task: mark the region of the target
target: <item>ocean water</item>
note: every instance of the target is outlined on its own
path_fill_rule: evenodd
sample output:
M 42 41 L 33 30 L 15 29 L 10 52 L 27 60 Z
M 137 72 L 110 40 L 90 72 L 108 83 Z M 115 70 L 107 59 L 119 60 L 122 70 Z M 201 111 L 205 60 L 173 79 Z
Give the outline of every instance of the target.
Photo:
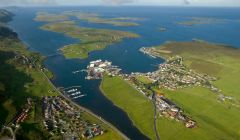
M 73 101 L 91 110 L 114 125 L 130 138 L 138 140 L 147 139 L 137 128 L 133 126 L 131 121 L 128 117 L 125 112 L 118 108 L 113 103 L 103 96 L 99 89 L 100 80 L 95 80 L 89 81 L 85 80 L 86 73 L 72 74 L 72 71 L 83 69 L 85 69 L 89 62 L 98 59 L 113 61 L 113 65 L 117 65 L 122 69 L 124 73 L 139 72 L 147 72 L 157 70 L 157 65 L 165 61 L 161 59 L 155 59 L 145 55 L 138 51 L 140 47 L 148 47 L 161 44 L 167 41 L 190 41 L 195 38 L 217 43 L 226 44 L 233 47 L 240 48 L 240 8 L 210 8 L 170 7 L 47 7 L 35 7 L 33 8 L 22 8 L 14 9 L 15 16 L 13 20 L 9 25 L 13 29 L 32 51 L 38 52 L 48 57 L 45 62 L 45 64 L 55 75 L 53 82 L 57 87 L 66 87 L 80 85 L 80 90 L 87 96 Z M 40 25 L 44 25 L 44 22 L 36 22 L 33 20 L 37 11 L 46 11 L 56 13 L 69 10 L 79 10 L 85 12 L 92 12 L 97 13 L 105 17 L 137 17 L 146 19 L 138 22 L 140 26 L 133 27 L 117 27 L 109 25 L 89 23 L 81 20 L 77 21 L 80 26 L 87 27 L 110 29 L 129 31 L 139 34 L 142 37 L 134 39 L 126 39 L 119 43 L 110 46 L 104 50 L 100 51 L 95 51 L 90 54 L 89 58 L 85 59 L 65 59 L 57 50 L 65 45 L 75 43 L 80 41 L 71 38 L 64 35 L 39 29 Z M 213 23 L 190 26 L 177 25 L 176 22 L 187 20 L 190 17 L 207 17 L 227 20 L 228 21 L 220 24 Z M 156 29 L 160 27 L 168 28 L 166 32 L 161 32 Z

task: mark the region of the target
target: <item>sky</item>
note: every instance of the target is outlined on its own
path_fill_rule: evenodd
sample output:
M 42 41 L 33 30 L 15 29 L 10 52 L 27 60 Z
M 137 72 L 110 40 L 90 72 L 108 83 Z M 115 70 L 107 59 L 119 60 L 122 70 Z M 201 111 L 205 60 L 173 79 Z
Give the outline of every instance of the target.
M 78 6 L 93 5 L 111 6 L 128 5 L 151 5 L 158 6 L 156 5 L 162 6 L 166 5 L 171 6 L 212 6 L 231 7 L 240 7 L 240 0 L 0 0 L 0 6 L 64 6 L 71 5 L 75 6 L 80 5 Z

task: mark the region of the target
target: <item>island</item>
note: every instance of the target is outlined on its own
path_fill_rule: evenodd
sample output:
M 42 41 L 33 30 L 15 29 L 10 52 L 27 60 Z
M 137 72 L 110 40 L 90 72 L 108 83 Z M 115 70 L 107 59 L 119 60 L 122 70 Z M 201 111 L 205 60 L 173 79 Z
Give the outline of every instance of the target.
M 112 139 L 121 140 L 127 138 L 113 126 L 88 110 L 76 104 L 66 97 L 62 95 L 62 90 L 54 86 L 50 80 L 54 75 L 45 67 L 43 62 L 46 58 L 40 54 L 29 51 L 21 41 L 16 33 L 6 26 L 0 26 L 0 74 L 0 134 L 0 139 L 38 139 L 38 140 L 71 138 L 80 139 L 94 139 L 98 140 L 105 139 Z M 12 19 L 13 13 L 0 9 L 0 18 L 2 23 L 6 24 Z
M 168 42 L 162 45 L 151 47 L 141 48 L 141 51 L 152 57 L 160 57 L 166 59 L 165 63 L 159 65 L 159 69 L 153 72 L 143 73 L 137 73 L 126 74 L 122 73 L 120 68 L 112 65 L 111 62 L 99 60 L 90 62 L 90 64 L 87 68 L 88 74 L 92 79 L 102 79 L 100 87 L 102 93 L 116 105 L 125 111 L 134 124 L 140 131 L 151 139 L 181 139 L 188 140 L 195 139 L 199 140 L 206 139 L 210 139 L 215 140 L 220 138 L 227 139 L 236 139 L 240 136 L 238 132 L 240 124 L 240 110 L 240 99 L 238 83 L 240 83 L 239 75 L 240 71 L 240 50 L 226 45 L 206 42 L 198 40 L 188 42 Z
M 219 24 L 226 23 L 227 20 L 225 19 L 212 18 L 208 17 L 188 17 L 186 21 L 181 21 L 176 23 L 180 25 L 191 26 L 205 24 Z
M 63 15 L 73 16 L 79 19 L 80 20 L 84 20 L 91 23 L 104 24 L 109 24 L 115 26 L 138 26 L 139 24 L 134 22 L 130 22 L 130 21 L 134 21 L 145 20 L 141 18 L 128 17 L 124 17 L 108 18 L 104 17 L 104 18 L 99 15 L 95 13 L 86 13 L 78 11 L 65 11 L 67 12 L 63 12 Z
M 36 17 L 35 18 L 36 21 L 52 22 L 63 21 L 67 20 L 70 18 L 68 16 L 59 14 L 52 14 L 45 12 L 38 12 Z
M 76 18 L 80 20 L 86 21 L 90 23 L 105 24 L 107 24 L 115 26 L 121 26 L 125 27 L 134 26 L 138 26 L 139 24 L 132 21 L 139 21 L 146 20 L 142 18 L 130 17 L 112 17 L 114 18 L 101 17 L 99 14 L 86 12 L 74 11 L 66 11 L 59 14 L 53 14 L 46 12 L 38 12 L 36 17 L 35 20 L 38 21 L 49 22 L 69 20 L 71 17 Z
M 75 22 L 70 20 L 66 20 L 66 21 L 55 22 L 51 22 L 47 24 L 42 26 L 41 29 L 54 32 L 61 33 L 73 38 L 79 39 L 80 43 L 76 44 L 72 44 L 65 46 L 62 48 L 60 50 L 66 58 L 70 59 L 71 58 L 80 58 L 82 59 L 87 58 L 89 53 L 93 51 L 106 49 L 105 48 L 108 46 L 122 41 L 123 39 L 128 38 L 136 38 L 140 36 L 138 35 L 130 32 L 115 30 L 105 29 L 89 28 L 78 26 Z

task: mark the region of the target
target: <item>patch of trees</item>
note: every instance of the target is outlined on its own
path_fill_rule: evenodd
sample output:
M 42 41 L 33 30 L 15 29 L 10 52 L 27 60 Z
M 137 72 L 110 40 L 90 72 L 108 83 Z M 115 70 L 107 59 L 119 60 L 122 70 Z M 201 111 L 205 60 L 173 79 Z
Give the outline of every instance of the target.
M 6 10 L 2 9 L 0 9 L 0 21 L 5 23 L 11 21 L 13 16 L 14 16 L 14 14 Z

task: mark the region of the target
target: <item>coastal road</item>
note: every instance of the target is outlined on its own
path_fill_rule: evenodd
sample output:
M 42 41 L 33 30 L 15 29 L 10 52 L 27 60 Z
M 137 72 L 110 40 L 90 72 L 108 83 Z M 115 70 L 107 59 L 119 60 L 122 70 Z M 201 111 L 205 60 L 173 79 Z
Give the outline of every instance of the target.
M 120 131 L 110 123 L 105 120 L 99 116 L 95 114 L 89 110 L 83 107 L 78 104 L 77 104 L 70 99 L 63 95 L 61 91 L 60 92 L 58 88 L 56 88 L 56 87 L 48 77 L 42 70 L 38 69 L 41 74 L 42 72 L 42 74 L 46 79 L 59 94 L 61 96 L 70 102 L 75 105 L 82 110 L 97 118 L 99 120 L 110 127 L 112 129 L 115 131 L 126 140 L 130 140 L 127 136 Z M 38 68 L 34 62 L 35 61 L 32 61 L 34 66 L 37 68 Z
M 160 136 L 159 136 L 157 128 L 157 123 L 156 125 L 157 121 L 157 111 L 156 102 L 156 98 L 155 91 L 153 91 L 150 87 L 151 92 L 152 90 L 153 95 L 153 99 L 152 100 L 154 107 L 154 129 L 156 136 L 156 140 L 160 140 Z

